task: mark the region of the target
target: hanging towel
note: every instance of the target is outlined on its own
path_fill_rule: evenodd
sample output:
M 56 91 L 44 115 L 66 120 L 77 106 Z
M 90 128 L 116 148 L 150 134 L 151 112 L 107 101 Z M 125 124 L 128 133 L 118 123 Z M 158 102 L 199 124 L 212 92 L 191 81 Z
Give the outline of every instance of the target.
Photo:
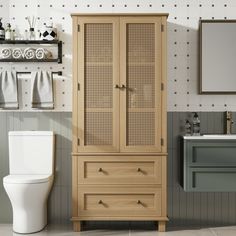
M 8 59 L 12 57 L 12 52 L 11 48 L 3 48 L 1 51 L 1 58 Z
M 24 51 L 24 57 L 27 59 L 35 59 L 35 51 L 37 51 L 33 48 L 26 48 Z
M 18 100 L 18 96 L 17 81 L 16 74 L 10 71 L 2 71 L 4 72 L 0 72 L 0 108 L 11 109 L 18 109 L 19 107 Z
M 36 58 L 39 59 L 48 59 L 52 57 L 52 53 L 48 50 L 43 48 L 39 48 L 37 49 L 36 50 Z
M 37 72 L 33 72 L 31 73 L 32 77 L 31 82 L 31 92 L 32 100 L 31 98 L 32 108 L 39 108 L 52 109 L 54 108 L 53 95 L 53 79 L 51 73 L 52 72 L 44 71 L 41 71 Z
M 19 48 L 14 48 L 12 51 L 12 57 L 15 59 L 19 59 L 23 58 L 23 53 L 21 49 Z

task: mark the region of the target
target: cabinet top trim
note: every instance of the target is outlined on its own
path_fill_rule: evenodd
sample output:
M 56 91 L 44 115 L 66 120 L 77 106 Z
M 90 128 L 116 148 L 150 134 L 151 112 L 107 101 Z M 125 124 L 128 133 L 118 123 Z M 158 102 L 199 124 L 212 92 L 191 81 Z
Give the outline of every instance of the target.
M 169 13 L 120 13 L 118 14 L 114 13 L 116 14 L 110 13 L 72 13 L 71 15 L 72 17 L 77 16 L 105 16 L 103 17 L 110 16 L 138 16 L 136 17 L 145 16 L 163 16 L 168 17 Z

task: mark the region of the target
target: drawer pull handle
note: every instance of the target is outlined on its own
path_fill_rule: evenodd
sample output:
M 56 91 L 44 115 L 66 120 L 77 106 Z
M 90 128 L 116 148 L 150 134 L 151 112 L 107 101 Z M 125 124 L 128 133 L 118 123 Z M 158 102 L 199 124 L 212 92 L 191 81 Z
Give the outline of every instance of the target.
M 103 202 L 104 201 L 100 200 L 99 199 L 98 204 L 103 204 Z
M 103 172 L 103 170 L 104 169 L 100 168 L 99 167 L 98 172 Z
M 137 204 L 141 204 L 143 203 L 139 200 L 138 199 Z
M 141 172 L 141 168 L 138 168 L 137 171 L 140 172 Z

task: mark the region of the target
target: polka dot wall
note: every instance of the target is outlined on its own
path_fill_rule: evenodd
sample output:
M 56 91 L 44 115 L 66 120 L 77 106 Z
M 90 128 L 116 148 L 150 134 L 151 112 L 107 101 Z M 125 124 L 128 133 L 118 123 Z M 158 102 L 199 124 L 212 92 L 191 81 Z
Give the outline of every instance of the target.
M 30 71 L 42 69 L 52 71 L 63 71 L 63 76 L 55 76 L 55 111 L 71 111 L 72 107 L 72 23 L 70 14 L 75 12 L 88 13 L 160 13 L 162 12 L 169 13 L 168 24 L 168 84 L 167 88 L 168 98 L 168 111 L 222 111 L 229 110 L 236 111 L 236 95 L 202 95 L 198 94 L 199 68 L 198 35 L 199 19 L 236 19 L 236 0 L 190 0 L 192 1 L 177 0 L 173 1 L 169 0 L 131 0 L 127 1 L 121 0 L 117 1 L 105 0 L 101 1 L 97 0 L 22 0 L 0 0 L 0 15 L 3 19 L 4 25 L 9 21 L 16 30 L 23 33 L 28 27 L 26 16 L 37 16 L 36 29 L 40 30 L 45 22 L 52 21 L 57 28 L 59 33 L 59 39 L 63 41 L 63 51 L 62 64 L 52 63 L 0 63 L 0 69 L 9 69 L 17 71 Z M 24 78 L 20 87 L 22 97 L 20 106 L 21 110 L 25 111 L 29 110 L 30 103 L 29 88 L 29 78 Z

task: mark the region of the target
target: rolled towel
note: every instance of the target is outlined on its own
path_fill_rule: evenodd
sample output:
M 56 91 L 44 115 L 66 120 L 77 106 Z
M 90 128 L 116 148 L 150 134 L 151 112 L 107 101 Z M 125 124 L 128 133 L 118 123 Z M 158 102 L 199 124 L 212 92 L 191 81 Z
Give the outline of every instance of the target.
M 26 48 L 24 51 L 24 57 L 27 59 L 35 59 L 35 51 L 37 51 L 33 48 Z
M 11 48 L 3 48 L 1 51 L 1 58 L 8 59 L 12 57 L 12 52 Z
M 47 59 L 52 57 L 52 53 L 48 50 L 43 48 L 40 48 L 36 49 L 36 58 L 40 60 L 41 59 Z
M 19 48 L 14 48 L 12 51 L 12 57 L 15 59 L 19 59 L 23 58 L 23 53 L 21 49 Z

